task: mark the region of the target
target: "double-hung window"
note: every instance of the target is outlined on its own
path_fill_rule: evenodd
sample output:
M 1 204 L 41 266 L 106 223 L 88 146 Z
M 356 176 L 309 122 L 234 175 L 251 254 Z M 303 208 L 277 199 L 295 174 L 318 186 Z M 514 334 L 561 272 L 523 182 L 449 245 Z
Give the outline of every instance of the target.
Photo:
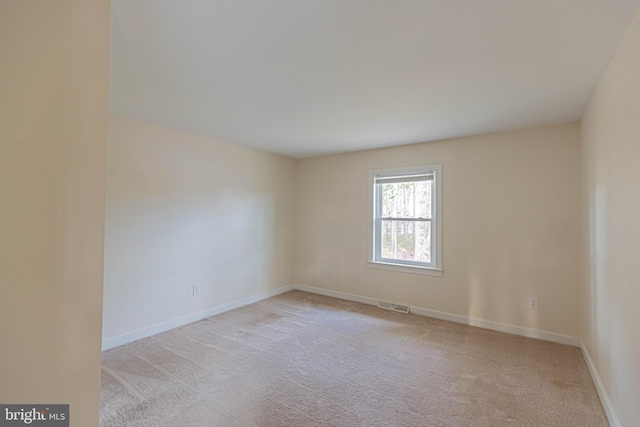
M 370 184 L 373 203 L 370 262 L 377 266 L 416 272 L 442 272 L 441 213 L 442 165 L 428 165 L 419 167 L 370 171 Z

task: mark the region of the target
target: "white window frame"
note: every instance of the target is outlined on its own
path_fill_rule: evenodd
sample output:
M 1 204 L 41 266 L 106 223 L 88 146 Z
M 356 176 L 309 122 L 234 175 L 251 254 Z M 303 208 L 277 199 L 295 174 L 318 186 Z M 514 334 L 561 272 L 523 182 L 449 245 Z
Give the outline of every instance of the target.
M 369 254 L 368 265 L 373 268 L 378 268 L 411 273 L 441 276 L 443 271 L 442 266 L 442 164 L 431 164 L 422 166 L 369 170 L 369 210 L 370 214 L 369 241 Z M 380 191 L 381 187 L 376 185 L 376 178 L 406 177 L 412 175 L 433 175 L 431 232 L 432 262 L 428 264 L 409 261 L 385 259 L 380 256 L 381 211 L 381 196 Z

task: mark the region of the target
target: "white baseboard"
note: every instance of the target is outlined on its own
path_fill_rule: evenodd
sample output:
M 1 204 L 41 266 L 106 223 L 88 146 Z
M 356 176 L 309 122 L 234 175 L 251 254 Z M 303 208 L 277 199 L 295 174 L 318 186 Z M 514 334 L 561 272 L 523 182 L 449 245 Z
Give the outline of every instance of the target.
M 481 319 L 427 309 L 415 306 L 411 306 L 411 312 L 418 315 L 435 318 L 491 330 L 513 334 L 547 341 L 579 347 L 581 343 L 579 339 L 571 336 L 554 333 Z M 366 297 L 320 288 L 297 284 L 293 284 L 294 289 L 337 298 L 352 301 L 373 305 L 378 305 L 378 299 Z
M 600 378 L 594 363 L 583 341 L 580 339 L 580 347 L 594 383 L 597 392 L 609 422 L 612 427 L 622 427 L 622 426 L 618 418 L 604 386 Z
M 102 340 L 102 351 L 108 350 L 134 341 L 160 333 L 222 313 L 228 311 L 238 308 L 290 291 L 294 289 L 294 285 L 289 285 L 272 290 L 260 293 L 221 305 L 166 321 L 117 336 Z
M 293 289 L 298 290 L 335 298 L 377 306 L 378 300 L 373 298 L 365 297 L 352 294 L 335 291 L 326 289 L 303 285 L 297 284 L 293 284 Z
M 228 311 L 266 299 L 295 289 L 312 293 L 370 305 L 378 305 L 378 299 L 299 284 L 293 284 L 257 294 L 221 305 L 173 319 L 103 340 L 102 345 L 103 351 L 160 333 Z M 533 329 L 470 317 L 413 306 L 411 306 L 411 312 L 418 315 L 440 319 L 482 328 L 502 332 L 574 346 L 582 348 L 580 340 L 574 337 Z
M 420 315 L 454 322 L 472 326 L 490 330 L 512 334 L 562 344 L 579 347 L 579 339 L 571 336 L 529 328 L 476 318 L 464 316 L 411 306 L 411 312 Z

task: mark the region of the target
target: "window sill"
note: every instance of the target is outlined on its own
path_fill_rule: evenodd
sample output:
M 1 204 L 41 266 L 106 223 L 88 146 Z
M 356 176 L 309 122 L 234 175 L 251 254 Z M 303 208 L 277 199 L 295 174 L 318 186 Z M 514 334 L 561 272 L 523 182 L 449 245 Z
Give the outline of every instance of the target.
M 443 270 L 438 268 L 432 268 L 415 266 L 407 265 L 373 261 L 368 261 L 367 263 L 370 268 L 382 269 L 401 272 L 441 277 L 443 276 Z

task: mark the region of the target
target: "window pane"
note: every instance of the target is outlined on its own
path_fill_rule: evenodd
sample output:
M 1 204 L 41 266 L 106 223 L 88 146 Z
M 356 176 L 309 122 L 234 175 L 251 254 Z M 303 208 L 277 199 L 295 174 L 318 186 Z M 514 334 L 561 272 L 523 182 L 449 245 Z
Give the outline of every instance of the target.
M 409 218 L 431 218 L 432 196 L 432 189 L 433 181 L 420 181 L 416 182 L 411 182 L 378 184 L 382 186 L 382 217 Z
M 419 262 L 426 263 L 431 263 L 431 221 L 405 221 L 383 220 L 381 226 L 382 230 L 381 243 L 381 254 L 382 258 Z

